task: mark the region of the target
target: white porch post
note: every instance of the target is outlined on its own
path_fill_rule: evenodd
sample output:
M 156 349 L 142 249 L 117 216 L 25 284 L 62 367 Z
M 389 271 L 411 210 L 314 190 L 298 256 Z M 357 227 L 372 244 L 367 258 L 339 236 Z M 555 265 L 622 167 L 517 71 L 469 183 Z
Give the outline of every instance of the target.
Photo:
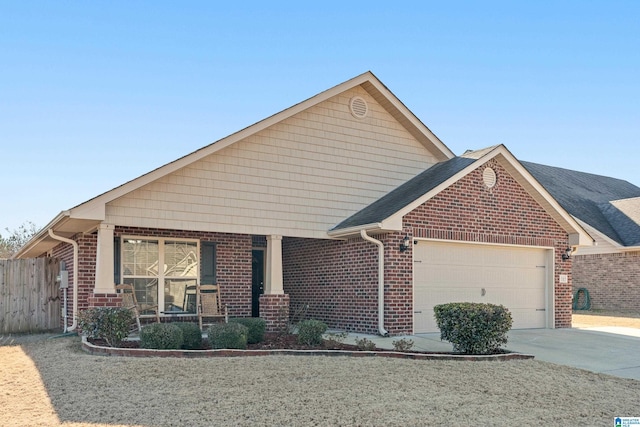
M 267 295 L 279 295 L 284 294 L 283 287 L 282 247 L 282 236 L 278 235 L 267 236 L 267 249 L 266 253 L 267 257 L 266 269 L 265 286 L 264 293 Z
M 96 264 L 96 272 L 94 294 L 103 294 L 115 293 L 114 272 L 114 225 L 101 223 L 98 229 Z

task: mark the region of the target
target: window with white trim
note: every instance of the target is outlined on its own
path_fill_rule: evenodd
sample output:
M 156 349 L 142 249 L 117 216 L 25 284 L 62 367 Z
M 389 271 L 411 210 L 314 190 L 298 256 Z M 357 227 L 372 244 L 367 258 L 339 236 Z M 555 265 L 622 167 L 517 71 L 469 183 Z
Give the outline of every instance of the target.
M 137 301 L 144 304 L 157 304 L 161 312 L 184 312 L 195 313 L 195 287 L 198 281 L 199 267 L 199 244 L 197 240 L 159 238 L 155 239 L 135 237 L 123 237 L 121 245 L 121 261 L 122 283 L 134 285 Z

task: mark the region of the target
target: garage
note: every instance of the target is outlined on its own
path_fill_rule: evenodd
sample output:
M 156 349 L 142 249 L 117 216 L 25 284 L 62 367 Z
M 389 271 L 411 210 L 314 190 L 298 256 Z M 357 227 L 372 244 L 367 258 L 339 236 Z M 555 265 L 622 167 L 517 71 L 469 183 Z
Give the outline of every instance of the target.
M 414 333 L 438 332 L 432 308 L 439 304 L 451 302 L 479 302 L 505 305 L 512 313 L 514 329 L 543 328 L 553 325 L 552 294 L 547 284 L 552 282 L 552 249 L 473 243 L 456 243 L 426 240 L 417 240 L 414 246 Z

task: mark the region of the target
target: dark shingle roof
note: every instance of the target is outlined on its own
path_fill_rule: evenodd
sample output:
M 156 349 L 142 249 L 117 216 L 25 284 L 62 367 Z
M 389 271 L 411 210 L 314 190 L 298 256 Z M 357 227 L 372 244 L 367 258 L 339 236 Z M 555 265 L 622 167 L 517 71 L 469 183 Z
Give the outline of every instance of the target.
M 337 230 L 380 222 L 391 216 L 439 185 L 471 164 L 475 162 L 475 159 L 460 157 L 456 157 L 451 159 L 437 164 L 428 169 L 371 204 L 335 226 L 332 230 Z
M 632 219 L 610 202 L 640 197 L 640 188 L 626 181 L 618 179 L 523 161 L 522 164 L 534 177 L 568 213 L 593 227 L 615 241 L 623 245 L 636 245 L 640 243 L 640 224 Z

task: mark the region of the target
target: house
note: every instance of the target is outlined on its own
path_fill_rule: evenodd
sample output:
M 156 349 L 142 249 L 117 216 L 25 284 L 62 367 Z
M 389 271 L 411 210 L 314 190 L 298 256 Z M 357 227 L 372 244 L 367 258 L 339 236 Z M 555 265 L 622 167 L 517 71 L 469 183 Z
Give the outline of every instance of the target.
M 570 213 L 578 222 L 595 240 L 595 245 L 580 247 L 573 253 L 573 266 L 572 271 L 574 295 L 578 289 L 583 288 L 589 292 L 592 308 L 597 309 L 624 310 L 640 310 L 640 188 L 624 180 L 527 162 L 522 162 L 523 166 L 541 183 L 566 211 Z
M 394 335 L 436 331 L 432 306 L 449 301 L 472 301 L 505 304 L 513 314 L 515 328 L 571 327 L 572 258 L 563 259 L 566 249 L 591 244 L 593 238 L 502 144 L 456 156 L 372 73 L 366 72 L 255 124 L 59 214 L 17 253 L 17 257 L 53 256 L 64 260 L 71 279 L 67 329 L 75 329 L 77 312 L 91 306 L 115 306 L 121 303 L 113 285 L 120 283 L 133 284 L 139 300 L 160 305 L 164 317 L 188 316 L 194 309 L 188 300 L 188 289 L 196 283 L 218 283 L 230 316 L 259 316 L 265 318 L 269 329 L 304 309 L 307 316 L 325 321 L 333 329 Z

